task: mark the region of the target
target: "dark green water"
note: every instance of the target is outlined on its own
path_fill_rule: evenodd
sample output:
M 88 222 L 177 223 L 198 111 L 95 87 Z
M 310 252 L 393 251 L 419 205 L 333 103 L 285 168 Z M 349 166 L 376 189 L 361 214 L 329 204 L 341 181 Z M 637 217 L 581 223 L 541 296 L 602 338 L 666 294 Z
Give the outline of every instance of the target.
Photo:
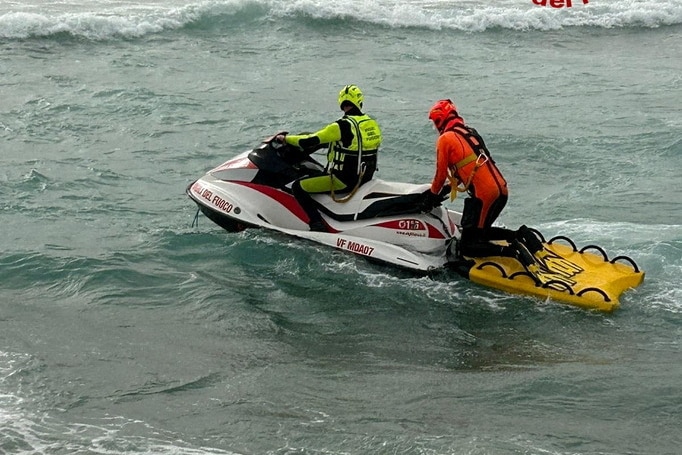
M 673 25 L 517 30 L 511 25 L 480 30 L 415 26 L 415 2 L 404 2 L 392 26 L 372 12 L 338 18 L 323 1 L 305 4 L 214 2 L 165 14 L 151 6 L 147 23 L 123 5 L 104 19 L 68 14 L 53 22 L 0 13 L 0 358 L 0 453 L 29 454 L 672 454 L 679 451 L 682 306 L 682 205 L 681 28 Z M 619 311 L 605 315 L 492 291 L 453 277 L 422 278 L 374 265 L 343 253 L 261 231 L 228 234 L 202 216 L 194 228 L 195 205 L 184 195 L 186 185 L 214 166 L 277 130 L 312 130 L 336 119 L 335 93 L 348 82 L 364 89 L 367 110 L 379 119 L 385 135 L 379 177 L 418 183 L 431 181 L 435 135 L 425 116 L 432 100 L 452 96 L 466 119 L 483 134 L 511 185 L 512 199 L 499 220 L 508 226 L 533 225 L 549 235 L 562 234 L 634 258 L 647 273 L 644 285 L 623 295 Z M 679 7 L 672 3 L 660 6 L 674 16 Z

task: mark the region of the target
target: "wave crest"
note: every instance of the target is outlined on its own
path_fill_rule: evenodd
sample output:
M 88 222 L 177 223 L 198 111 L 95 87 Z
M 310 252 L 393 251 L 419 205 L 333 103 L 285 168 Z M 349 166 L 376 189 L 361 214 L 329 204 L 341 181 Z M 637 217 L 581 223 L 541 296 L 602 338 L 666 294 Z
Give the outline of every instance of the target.
M 677 0 L 642 0 L 636 3 L 629 0 L 594 1 L 586 5 L 575 3 L 572 8 L 537 7 L 529 0 L 464 1 L 460 0 L 441 1 L 427 0 L 376 0 L 370 3 L 363 0 L 347 0 L 343 2 L 328 0 L 211 0 L 173 7 L 163 2 L 114 7 L 108 10 L 98 5 L 97 12 L 87 10 L 87 6 L 62 4 L 62 10 L 55 7 L 49 12 L 33 12 L 38 8 L 24 6 L 24 11 L 0 12 L 0 39 L 20 39 L 63 35 L 95 40 L 137 37 L 190 27 L 201 29 L 214 27 L 217 22 L 227 27 L 261 19 L 276 21 L 351 21 L 393 28 L 403 27 L 474 32 L 481 32 L 491 29 L 534 30 L 553 30 L 569 27 L 639 27 L 652 28 L 682 23 L 682 4 Z

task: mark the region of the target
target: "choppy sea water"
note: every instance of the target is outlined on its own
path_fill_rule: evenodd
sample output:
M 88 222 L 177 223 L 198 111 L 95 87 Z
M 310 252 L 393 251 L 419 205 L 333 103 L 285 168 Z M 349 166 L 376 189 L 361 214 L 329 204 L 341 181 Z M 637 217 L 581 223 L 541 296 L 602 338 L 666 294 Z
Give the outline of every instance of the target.
M 45 454 L 673 454 L 679 452 L 681 415 L 680 364 L 682 241 L 682 117 L 680 113 L 682 61 L 682 1 L 593 0 L 566 8 L 538 7 L 529 0 L 419 1 L 115 1 L 45 2 L 24 0 L 0 3 L 0 246 L 0 454 Z M 435 134 L 425 116 L 433 100 L 452 96 L 466 120 L 482 133 L 511 186 L 511 199 L 499 221 L 511 227 L 526 223 L 549 235 L 566 234 L 579 244 L 598 243 L 611 254 L 628 254 L 647 272 L 643 285 L 623 295 L 619 311 L 606 315 L 486 289 L 454 277 L 417 277 L 368 263 L 356 257 L 262 231 L 228 234 L 203 217 L 192 227 L 196 209 L 184 193 L 185 186 L 211 168 L 277 130 L 310 131 L 337 118 L 336 93 L 346 83 L 357 83 L 365 91 L 367 111 L 379 120 L 385 136 L 378 177 L 422 184 L 432 178 Z

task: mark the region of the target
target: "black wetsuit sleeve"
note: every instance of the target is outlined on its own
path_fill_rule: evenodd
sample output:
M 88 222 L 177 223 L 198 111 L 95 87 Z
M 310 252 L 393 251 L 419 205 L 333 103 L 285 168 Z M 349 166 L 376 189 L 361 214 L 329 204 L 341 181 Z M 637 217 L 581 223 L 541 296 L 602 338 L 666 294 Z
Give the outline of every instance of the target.
M 351 126 L 350 121 L 342 119 L 338 119 L 336 123 L 338 123 L 341 133 L 341 142 L 344 147 L 349 147 L 351 144 L 354 137 Z

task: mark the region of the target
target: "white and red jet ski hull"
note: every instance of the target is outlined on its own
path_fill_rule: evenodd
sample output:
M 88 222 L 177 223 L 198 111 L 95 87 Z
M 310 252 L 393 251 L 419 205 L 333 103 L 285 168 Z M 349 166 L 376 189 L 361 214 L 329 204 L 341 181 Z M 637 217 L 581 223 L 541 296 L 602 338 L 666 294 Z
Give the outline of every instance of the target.
M 458 237 L 459 214 L 439 206 L 429 213 L 421 213 L 413 207 L 392 215 L 371 217 L 366 214 L 373 210 L 395 212 L 402 210 L 390 208 L 393 202 L 411 198 L 417 200 L 429 186 L 390 182 L 375 179 L 361 186 L 349 201 L 344 203 L 335 202 L 327 194 L 315 195 L 324 220 L 329 227 L 329 232 L 312 232 L 308 230 L 308 218 L 290 191 L 290 183 L 278 187 L 268 183 L 269 177 L 263 178 L 264 171 L 250 157 L 261 149 L 245 152 L 213 169 L 187 187 L 187 194 L 212 221 L 229 231 L 238 231 L 251 227 L 265 228 L 312 241 L 381 262 L 425 273 L 443 267 L 451 258 L 450 250 L 453 240 Z

